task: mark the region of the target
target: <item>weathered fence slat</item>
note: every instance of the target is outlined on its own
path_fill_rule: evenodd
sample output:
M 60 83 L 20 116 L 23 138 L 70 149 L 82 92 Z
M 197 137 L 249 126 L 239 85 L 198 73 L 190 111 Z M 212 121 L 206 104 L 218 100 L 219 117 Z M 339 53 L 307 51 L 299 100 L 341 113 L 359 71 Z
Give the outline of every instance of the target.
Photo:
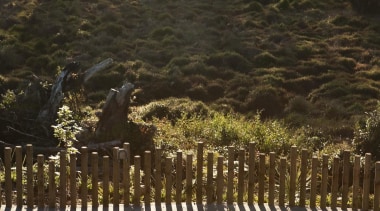
M 318 171 L 319 161 L 317 157 L 315 156 L 313 156 L 312 159 L 311 175 L 310 192 L 310 206 L 311 208 L 315 208 L 316 206 L 317 186 L 317 181 Z
M 279 182 L 279 205 L 283 207 L 285 206 L 285 195 L 286 183 L 285 185 L 286 177 L 286 173 L 287 167 L 286 160 L 287 162 L 286 158 L 282 157 L 280 160 L 280 165 Z
M 296 184 L 297 178 L 297 160 L 298 154 L 296 145 L 291 147 L 290 156 L 290 173 L 289 192 L 289 206 L 295 206 L 295 199 L 297 183 Z
M 31 144 L 27 144 L 26 147 L 26 164 L 27 170 L 26 168 L 27 190 L 27 207 L 28 209 L 32 209 L 33 208 L 34 196 L 34 189 L 33 182 L 34 178 L 33 171 L 33 147 Z
M 177 151 L 176 160 L 176 197 L 175 195 L 176 199 L 175 200 L 177 204 L 180 204 L 182 200 L 182 151 Z M 149 201 L 148 202 L 149 204 Z
M 203 200 L 202 189 L 203 191 L 203 152 L 204 144 L 203 142 L 199 142 L 198 144 L 197 153 L 197 159 L 196 184 L 196 200 L 197 204 L 201 204 Z
M 166 157 L 165 162 L 165 176 L 166 180 L 165 193 L 165 202 L 166 204 L 170 204 L 172 199 L 171 200 L 172 183 L 172 173 L 171 175 L 172 169 L 172 157 Z
M 207 169 L 206 184 L 207 182 L 206 189 L 206 203 L 208 204 L 212 204 L 213 202 L 214 189 L 213 180 L 213 159 L 214 153 L 212 152 L 208 152 L 207 159 Z
M 244 180 L 244 173 L 245 155 L 245 151 L 244 149 L 240 149 L 239 151 L 238 158 L 238 183 L 237 187 L 239 191 L 237 192 L 238 196 L 237 202 L 239 206 L 243 204 L 243 198 L 245 193 Z
M 265 155 L 264 153 L 260 153 L 259 156 L 259 171 L 258 180 L 259 178 L 258 184 L 259 188 L 258 193 L 258 203 L 259 205 L 263 205 L 264 204 L 265 186 L 265 170 L 266 166 L 265 159 Z
M 59 190 L 60 198 L 60 208 L 64 208 L 66 207 L 67 195 L 67 173 L 66 169 L 67 163 L 66 156 L 66 152 L 65 150 L 61 150 L 60 153 L 60 178 L 59 176 L 60 184 Z
M 340 161 L 338 157 L 336 155 L 333 160 L 333 166 L 332 170 L 333 172 L 332 179 L 331 196 L 331 207 L 332 209 L 336 209 L 337 207 L 337 202 L 339 183 L 339 179 L 340 173 L 339 175 L 340 165 Z
M 87 187 L 88 183 L 87 184 L 88 170 L 88 148 L 86 147 L 82 147 L 81 150 L 81 206 L 83 207 L 87 207 L 87 199 L 88 191 Z
M 251 142 L 250 144 L 249 142 L 249 153 L 248 172 L 248 205 L 253 205 L 254 199 L 253 201 L 254 197 L 255 173 L 255 166 L 256 152 L 255 150 L 256 144 L 255 142 Z
M 348 198 L 349 188 L 350 169 L 350 151 L 346 150 L 343 153 L 343 163 L 342 182 L 342 201 L 341 208 L 345 210 L 346 209 L 347 209 Z
M 130 144 L 128 143 L 124 143 L 123 146 L 125 157 L 123 160 L 123 176 L 124 200 L 124 205 L 129 206 L 130 202 L 130 161 L 131 157 L 130 148 Z M 156 152 L 158 161 L 155 163 L 159 162 L 160 166 L 161 167 L 160 156 L 161 158 L 161 149 L 157 149 Z M 161 172 L 161 168 L 160 168 L 159 169 Z M 160 191 L 158 192 L 161 192 L 161 188 Z M 157 177 L 156 180 L 157 182 Z
M 219 156 L 217 160 L 217 185 L 216 189 L 217 205 L 221 205 L 223 201 L 223 190 L 224 184 L 223 167 L 223 163 L 224 159 L 223 156 Z
M 39 209 L 43 209 L 44 207 L 44 165 L 44 155 L 40 154 L 38 155 L 37 156 L 37 191 L 38 201 L 37 205 Z
M 228 149 L 228 164 L 227 187 L 227 203 L 228 205 L 232 205 L 233 203 L 233 189 L 234 171 L 234 158 L 235 150 L 233 146 L 229 146 Z
M 56 193 L 55 176 L 55 161 L 53 160 L 49 160 L 49 172 L 48 177 L 49 195 L 48 199 L 49 203 L 49 208 L 55 208 L 56 206 Z
M 186 163 L 186 198 L 186 202 L 187 204 L 191 204 L 192 200 L 192 182 L 193 176 L 192 172 L 193 172 L 192 166 L 193 158 L 193 154 L 187 154 Z
M 275 194 L 275 153 L 273 152 L 272 151 L 269 155 L 269 188 L 268 193 L 269 191 L 268 198 L 268 203 L 270 206 L 274 206 Z
M 22 174 L 22 148 L 21 146 L 17 146 L 15 147 L 16 165 L 16 182 L 17 200 L 16 202 L 18 207 L 21 207 L 23 204 L 23 193 Z
M 76 164 L 77 166 L 76 158 L 76 154 L 70 154 L 70 177 L 69 181 L 70 189 L 70 204 L 73 209 L 75 209 L 77 205 L 77 190 L 76 177 L 77 179 L 76 170 Z M 96 182 L 97 180 L 96 178 L 96 180 L 94 179 Z M 96 164 L 97 166 L 97 163 Z
M 371 154 L 367 153 L 365 155 L 364 172 L 363 183 L 362 202 L 362 207 L 360 207 L 364 210 L 368 210 L 369 206 L 369 202 L 370 184 L 370 180 L 371 162 L 372 158 Z
M 301 152 L 301 166 L 300 170 L 299 195 L 299 205 L 300 207 L 304 207 L 305 206 L 306 196 L 306 179 L 308 168 L 308 152 L 306 149 L 302 149 Z
M 321 186 L 320 207 L 323 209 L 327 208 L 326 207 L 327 194 L 328 186 L 328 168 L 329 156 L 325 154 L 322 157 L 322 163 Z
M 151 194 L 151 167 L 152 169 L 151 160 L 151 152 L 149 151 L 145 151 L 144 154 L 144 202 L 145 204 L 149 204 L 151 199 L 150 200 Z
M 375 164 L 375 171 L 374 188 L 374 200 L 373 207 L 374 211 L 380 211 L 380 161 L 377 161 Z
M 110 175 L 110 167 L 109 169 L 110 160 L 109 156 L 103 156 L 102 162 L 103 166 L 103 201 L 103 205 L 104 207 L 108 207 L 109 205 L 109 193 Z M 139 173 L 141 172 L 139 171 L 138 171 Z M 135 188 L 138 189 L 140 188 Z
M 99 189 L 98 183 L 99 161 L 99 157 L 97 152 L 92 152 L 91 155 L 91 160 L 92 184 L 92 195 L 91 193 L 92 199 L 92 206 L 96 209 L 99 205 L 98 188 Z
M 359 207 L 359 199 L 360 193 L 359 195 L 360 188 L 359 190 L 360 172 L 360 157 L 359 155 L 355 155 L 354 159 L 353 168 L 353 180 L 352 197 L 352 208 L 354 209 L 358 209 Z
M 113 155 L 112 164 L 112 176 L 113 194 L 113 205 L 117 207 L 119 206 L 120 197 L 119 193 L 120 185 L 120 174 L 119 169 L 120 171 L 119 153 L 119 147 L 113 147 L 112 151 Z
M 154 172 L 155 176 L 154 175 L 155 181 L 155 202 L 156 204 L 160 204 L 161 202 L 161 197 L 162 185 L 161 180 L 162 176 L 161 165 L 162 160 L 161 159 L 162 149 L 160 148 L 156 148 L 155 155 L 155 168 Z
M 65 208 L 70 202 L 71 208 L 76 208 L 78 190 L 83 207 L 87 206 L 88 191 L 91 191 L 91 203 L 94 208 L 99 207 L 100 201 L 104 207 L 109 207 L 111 196 L 113 205 L 118 206 L 121 202 L 126 206 L 130 205 L 131 198 L 133 206 L 141 206 L 142 198 L 144 204 L 150 204 L 152 200 L 160 204 L 164 193 L 166 204 L 185 202 L 192 205 L 194 199 L 210 205 L 222 205 L 225 201 L 229 206 L 234 202 L 241 206 L 244 202 L 253 204 L 255 193 L 257 197 L 257 203 L 262 206 L 266 201 L 269 206 L 274 206 L 276 202 L 282 207 L 296 203 L 304 208 L 309 201 L 309 207 L 313 209 L 317 207 L 324 209 L 329 206 L 333 209 L 340 207 L 345 210 L 350 206 L 354 209 L 371 209 L 380 211 L 380 161 L 373 163 L 371 154 L 366 154 L 362 168 L 361 157 L 357 155 L 352 155 L 352 163 L 350 151 L 344 151 L 342 159 L 337 156 L 333 158 L 330 166 L 328 155 L 310 157 L 310 152 L 302 149 L 299 156 L 297 147 L 291 147 L 289 159 L 281 156 L 278 161 L 276 153 L 272 152 L 268 154 L 259 153 L 256 161 L 255 143 L 250 143 L 247 151 L 243 148 L 237 149 L 232 146 L 228 147 L 228 154 L 226 158 L 220 155 L 213 161 L 217 153 L 209 151 L 204 162 L 204 144 L 200 142 L 197 148 L 197 163 L 193 167 L 193 153 L 187 153 L 184 159 L 182 151 L 177 151 L 175 157 L 167 157 L 162 160 L 162 149 L 156 149 L 154 153 L 154 161 L 152 161 L 153 154 L 149 151 L 145 151 L 142 158 L 138 155 L 133 158 L 134 164 L 131 168 L 130 148 L 128 143 L 124 144 L 122 149 L 115 147 L 112 151 L 112 160 L 107 156 L 102 157 L 101 164 L 97 152 L 92 152 L 89 163 L 88 149 L 84 146 L 80 151 L 80 181 L 78 181 L 76 154 L 67 154 L 66 150 L 60 151 L 59 160 L 45 160 L 44 155 L 37 155 L 37 169 L 33 170 L 33 146 L 27 145 L 25 155 L 26 171 L 23 171 L 23 156 L 22 147 L 5 147 L 4 152 L 3 192 L 0 191 L 0 198 L 4 197 L 6 207 L 11 207 L 13 202 L 18 207 L 23 206 L 25 196 L 27 207 L 31 208 L 35 205 L 41 209 L 47 208 L 56 209 L 59 202 L 59 208 Z M 99 182 L 102 182 L 103 199 L 99 201 Z M 37 192 L 37 197 L 33 198 L 34 187 Z M 124 192 L 123 199 L 120 198 L 119 192 Z M 133 184 L 133 193 L 129 195 L 130 189 Z M 91 190 L 86 186 L 90 182 Z M 130 169 L 135 170 L 132 176 Z M 111 184 L 113 192 L 109 192 Z M 77 187 L 77 181 L 82 185 Z M 200 190 L 202 195 L 198 196 Z M 165 186 L 163 191 L 163 182 Z
M 12 188 L 11 173 L 11 169 L 12 157 L 11 159 L 12 153 L 12 149 L 9 147 L 5 147 L 4 152 L 4 158 L 5 166 L 4 164 L 5 172 L 5 201 L 6 207 L 11 207 L 12 205 Z

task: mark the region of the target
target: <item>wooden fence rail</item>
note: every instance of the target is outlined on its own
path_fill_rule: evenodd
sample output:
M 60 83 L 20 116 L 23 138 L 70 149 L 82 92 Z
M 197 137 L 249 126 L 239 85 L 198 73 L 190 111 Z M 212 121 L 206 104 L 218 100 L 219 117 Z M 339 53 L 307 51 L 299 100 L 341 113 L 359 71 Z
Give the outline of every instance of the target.
M 373 163 L 370 153 L 365 155 L 364 160 L 359 155 L 353 155 L 348 151 L 344 151 L 341 158 L 324 155 L 320 158 L 305 150 L 298 150 L 297 147 L 292 147 L 288 158 L 278 156 L 274 153 L 265 154 L 256 152 L 255 143 L 250 143 L 247 149 L 228 148 L 227 159 L 214 152 L 204 153 L 204 144 L 199 142 L 195 156 L 178 151 L 174 157 L 163 157 L 162 149 L 157 149 L 152 153 L 147 151 L 144 155 L 131 157 L 129 144 L 125 143 L 122 148 L 113 148 L 112 155 L 99 156 L 98 152 L 89 152 L 86 147 L 80 148 L 80 154 L 71 154 L 61 151 L 58 159 L 46 159 L 42 154 L 33 159 L 33 146 L 27 145 L 25 150 L 19 146 L 12 148 L 6 147 L 4 151 L 3 165 L 1 168 L 0 203 L 5 203 L 5 207 L 20 206 L 44 208 L 62 208 L 67 206 L 96 207 L 100 205 L 107 206 L 111 203 L 116 207 L 120 204 L 138 206 L 154 202 L 158 204 L 165 203 L 228 204 L 264 204 L 282 206 L 319 207 L 323 209 L 327 207 L 345 209 L 349 207 L 365 210 L 371 209 L 380 211 L 380 161 Z

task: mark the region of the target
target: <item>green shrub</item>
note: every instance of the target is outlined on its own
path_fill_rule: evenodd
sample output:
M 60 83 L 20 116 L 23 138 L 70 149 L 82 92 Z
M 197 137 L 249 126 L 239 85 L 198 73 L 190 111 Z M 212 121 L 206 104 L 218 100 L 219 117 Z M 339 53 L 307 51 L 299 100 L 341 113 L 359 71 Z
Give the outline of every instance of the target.
M 289 113 L 293 112 L 301 114 L 306 114 L 310 113 L 311 109 L 312 109 L 312 105 L 305 97 L 301 96 L 297 96 L 291 99 L 290 99 L 285 109 L 285 112 L 289 112 Z
M 247 112 L 255 112 L 260 111 L 262 112 L 262 116 L 266 118 L 269 117 L 273 117 L 281 114 L 282 113 L 286 102 L 285 101 L 282 91 L 270 86 L 260 86 L 253 90 L 249 93 L 245 102 L 245 107 Z
M 258 55 L 253 58 L 253 62 L 254 66 L 259 67 L 272 67 L 276 65 L 278 61 L 278 59 L 272 54 L 266 51 Z
M 252 142 L 256 142 L 258 151 L 265 153 L 274 152 L 281 154 L 287 154 L 291 146 L 299 143 L 299 137 L 295 135 L 280 122 L 276 121 L 262 121 L 259 114 L 255 115 L 252 119 L 247 119 L 240 115 L 232 113 L 225 114 L 217 112 L 213 112 L 208 116 L 201 116 L 193 115 L 190 117 L 182 117 L 174 124 L 169 124 L 166 122 L 157 122 L 160 126 L 161 130 L 156 138 L 156 143 L 165 146 L 170 144 L 175 149 L 187 150 L 193 148 L 195 143 L 199 141 L 205 142 L 207 147 L 214 150 L 224 149 L 228 146 L 233 145 L 237 147 L 247 147 L 248 143 Z
M 167 36 L 174 35 L 177 33 L 175 32 L 174 28 L 167 26 L 165 27 L 155 29 L 150 33 L 150 37 L 155 40 L 161 40 Z
M 226 51 L 228 52 L 222 52 L 210 55 L 206 62 L 208 65 L 212 65 L 216 67 L 224 68 L 226 67 L 241 72 L 249 72 L 252 66 L 251 62 L 249 61 L 244 57 L 238 53 L 236 52 Z
M 371 112 L 366 113 L 366 119 L 358 122 L 355 129 L 354 138 L 354 143 L 356 147 L 357 152 L 363 155 L 366 153 L 372 153 L 374 160 L 380 160 L 380 106 L 377 109 Z
M 203 103 L 199 101 L 192 101 L 186 98 L 170 98 L 166 99 L 152 102 L 144 106 L 138 107 L 131 115 L 136 119 L 151 120 L 154 118 L 162 119 L 165 118 L 174 121 L 179 118 L 183 115 L 188 116 L 194 115 L 199 116 L 204 116 L 209 113 L 209 108 Z
M 244 12 L 252 12 L 252 11 L 256 12 L 260 12 L 264 10 L 264 9 L 261 3 L 256 1 L 252 1 L 254 2 L 250 2 L 246 7 L 245 5 Z

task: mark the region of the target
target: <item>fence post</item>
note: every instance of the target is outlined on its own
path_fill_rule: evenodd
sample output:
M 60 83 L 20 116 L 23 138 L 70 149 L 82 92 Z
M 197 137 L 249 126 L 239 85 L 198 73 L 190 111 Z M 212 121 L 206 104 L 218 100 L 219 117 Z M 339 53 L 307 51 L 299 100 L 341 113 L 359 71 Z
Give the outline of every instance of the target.
M 311 181 L 310 190 L 311 188 L 310 195 L 310 206 L 311 208 L 315 208 L 316 206 L 317 183 L 318 168 L 319 164 L 318 158 L 315 156 L 313 156 L 312 159 L 312 164 Z
M 44 207 L 44 165 L 44 155 L 40 154 L 38 155 L 37 156 L 37 188 L 38 198 L 38 202 L 37 204 L 39 209 L 43 209 Z
M 60 208 L 66 208 L 67 194 L 66 189 L 67 191 L 67 176 L 66 171 L 67 163 L 66 156 L 66 152 L 65 150 L 61 150 L 60 153 L 60 189 L 59 187 L 60 195 Z
M 223 167 L 223 162 L 224 158 L 221 156 L 219 156 L 217 162 L 217 185 L 216 189 L 217 201 L 217 205 L 221 205 L 223 201 L 223 192 L 224 184 Z
M 301 207 L 305 207 L 306 193 L 306 180 L 308 168 L 308 153 L 306 149 L 302 149 L 301 152 L 301 158 L 300 177 L 299 201 L 299 206 Z
M 343 153 L 343 163 L 342 182 L 342 203 L 341 207 L 343 210 L 347 209 L 348 197 L 349 187 L 350 169 L 350 151 L 346 150 Z
M 182 193 L 182 151 L 177 151 L 176 162 L 176 203 L 179 204 L 181 203 Z
M 268 199 L 268 203 L 270 206 L 274 206 L 275 190 L 275 155 L 276 155 L 275 152 L 270 152 L 269 157 L 269 190 Z
M 259 168 L 258 177 L 259 181 L 258 182 L 259 187 L 258 194 L 258 203 L 259 205 L 263 205 L 264 203 L 265 185 L 265 155 L 264 153 L 260 153 L 259 156 Z
M 144 203 L 147 205 L 149 205 L 150 201 L 151 189 L 151 166 L 152 168 L 151 161 L 151 152 L 149 151 L 145 151 L 144 154 L 144 188 L 145 186 L 144 193 Z
M 82 207 L 87 207 L 87 198 L 88 192 L 87 185 L 88 167 L 88 148 L 83 146 L 81 149 L 81 203 Z
M 120 196 L 119 192 L 120 186 L 120 175 L 119 168 L 120 170 L 119 153 L 119 147 L 113 147 L 112 152 L 113 150 L 112 163 L 112 172 L 113 194 L 113 206 L 117 207 L 119 206 Z
M 206 191 L 207 203 L 208 205 L 212 204 L 213 200 L 214 191 L 213 178 L 213 159 L 214 153 L 212 152 L 208 152 L 207 161 L 207 186 Z
M 5 147 L 4 150 L 4 158 L 5 176 L 5 199 L 6 207 L 10 208 L 12 205 L 12 189 L 11 172 L 11 164 L 12 160 L 11 155 L 12 157 L 12 149 L 9 147 Z
M 233 146 L 229 146 L 228 149 L 228 170 L 227 187 L 227 205 L 232 205 L 233 203 L 233 188 L 234 170 L 234 148 Z
M 337 197 L 339 185 L 339 179 L 340 173 L 339 175 L 340 166 L 339 164 L 340 160 L 338 156 L 334 157 L 333 162 L 332 180 L 331 191 L 331 207 L 332 209 L 336 209 L 337 205 Z
M 202 179 L 203 175 L 203 150 L 204 144 L 203 142 L 199 142 L 198 144 L 197 151 L 197 168 L 196 185 L 197 183 L 196 192 L 196 200 L 197 204 L 202 204 L 202 195 L 203 183 Z
M 353 185 L 352 204 L 352 208 L 354 209 L 358 209 L 359 207 L 359 201 L 360 191 L 359 187 L 360 177 L 360 170 L 361 172 L 360 161 L 361 157 L 359 155 L 355 155 L 354 159 L 353 174 Z
M 371 165 L 372 160 L 372 156 L 370 153 L 366 153 L 365 156 L 364 173 L 363 182 L 363 186 L 362 205 L 362 209 L 364 210 L 368 210 L 369 206 L 369 202 L 370 186 Z
M 16 183 L 17 201 L 17 206 L 20 207 L 23 205 L 23 193 L 22 174 L 22 147 L 20 146 L 16 146 L 15 150 L 16 160 Z
M 248 173 L 248 205 L 253 205 L 254 191 L 255 167 L 255 160 L 256 156 L 255 147 L 256 143 L 254 142 L 250 142 L 249 145 L 249 150 Z
M 375 164 L 375 171 L 374 188 L 374 201 L 373 206 L 374 211 L 380 211 L 380 161 L 377 161 Z
M 49 209 L 52 209 L 56 207 L 56 192 L 55 175 L 55 161 L 53 160 L 49 160 L 49 168 L 48 166 L 49 172 L 48 177 L 49 195 L 48 199 L 49 203 Z
M 297 180 L 297 153 L 297 148 L 296 146 L 292 146 L 290 152 L 290 171 L 289 196 L 289 205 L 290 207 L 294 207 L 295 205 L 295 196 L 297 184 L 296 182 Z
M 109 207 L 109 190 L 110 172 L 110 167 L 109 169 L 110 161 L 109 156 L 103 156 L 103 192 L 103 206 L 107 208 Z M 137 187 L 136 188 L 137 190 Z
M 70 204 L 72 209 L 74 209 L 76 208 L 77 198 L 76 178 L 76 163 L 77 165 L 76 158 L 76 154 L 70 154 Z
M 280 207 L 284 207 L 285 205 L 285 186 L 286 186 L 285 182 L 287 166 L 287 161 L 285 157 L 282 157 L 280 160 L 280 165 L 279 182 L 279 205 Z
M 27 173 L 26 171 L 27 177 L 26 175 L 27 183 L 27 209 L 31 209 L 33 208 L 34 194 L 34 190 L 33 183 L 34 179 L 33 170 L 33 147 L 31 144 L 27 144 L 26 147 L 26 161 Z
M 328 185 L 328 166 L 329 156 L 325 154 L 322 157 L 322 171 L 321 188 L 321 189 L 320 207 L 325 210 L 326 206 L 327 191 Z
M 92 171 L 91 169 L 92 175 L 92 205 L 95 209 L 96 208 L 99 206 L 98 188 L 99 189 L 98 185 L 98 181 L 99 177 L 98 178 L 99 166 L 99 159 L 98 152 L 92 152 L 91 155 L 91 165 Z
M 192 187 L 193 171 L 192 167 L 193 159 L 193 155 L 191 154 L 187 154 L 186 165 L 186 204 L 191 204 L 192 202 Z

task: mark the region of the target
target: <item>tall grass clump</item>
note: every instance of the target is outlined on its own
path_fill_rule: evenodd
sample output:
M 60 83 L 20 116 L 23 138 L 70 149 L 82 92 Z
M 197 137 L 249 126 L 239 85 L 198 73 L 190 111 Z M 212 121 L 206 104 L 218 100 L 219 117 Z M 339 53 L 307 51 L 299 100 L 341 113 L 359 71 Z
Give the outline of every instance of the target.
M 245 147 L 251 142 L 256 142 L 259 152 L 275 152 L 279 154 L 287 154 L 292 145 L 298 145 L 299 140 L 296 135 L 281 122 L 276 120 L 262 121 L 259 113 L 252 118 L 248 119 L 239 114 L 231 113 L 226 114 L 219 112 L 214 112 L 207 116 L 202 116 L 196 115 L 190 116 L 184 115 L 173 124 L 171 122 L 159 121 L 155 123 L 158 127 L 159 131 L 156 137 L 156 143 L 162 146 L 171 146 L 172 150 L 178 149 L 187 150 L 194 148 L 197 142 L 202 141 L 211 149 L 224 149 L 228 146 Z

